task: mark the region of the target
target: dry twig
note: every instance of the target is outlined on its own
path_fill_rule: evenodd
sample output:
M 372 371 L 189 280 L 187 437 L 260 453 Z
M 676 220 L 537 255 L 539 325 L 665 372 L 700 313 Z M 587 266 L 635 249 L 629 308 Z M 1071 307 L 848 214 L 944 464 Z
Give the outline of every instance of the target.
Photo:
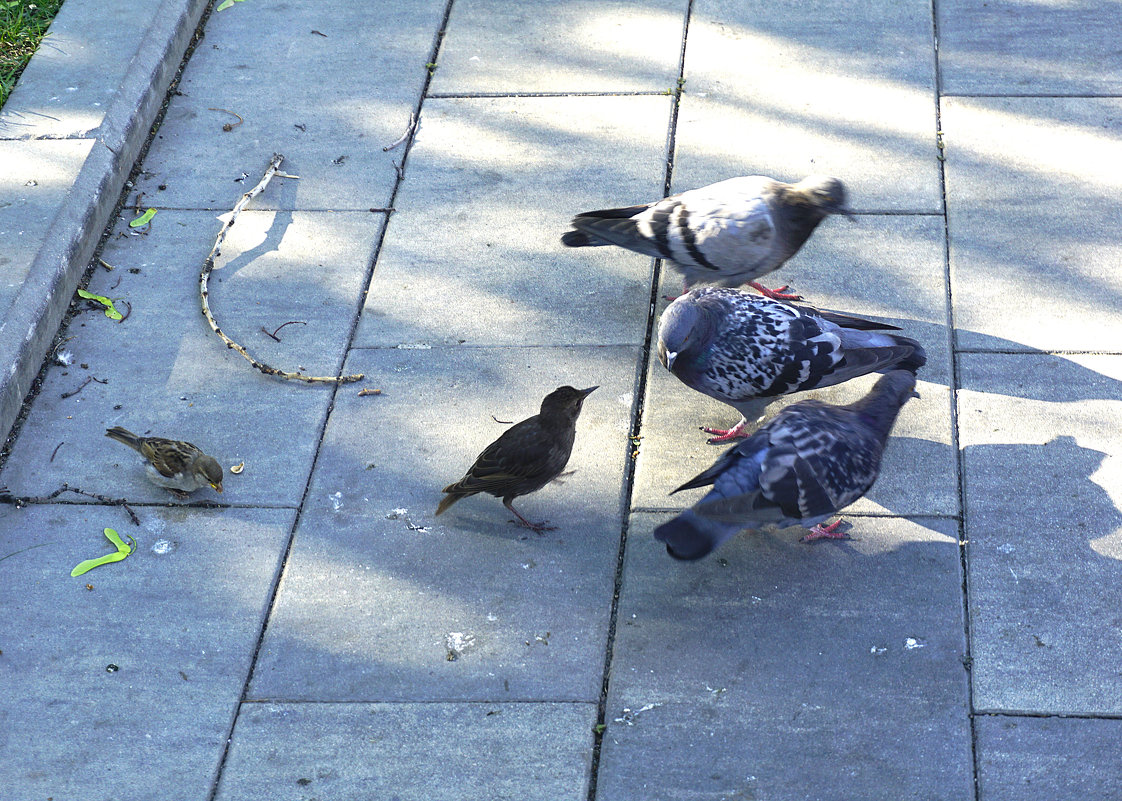
M 288 325 L 296 324 L 307 325 L 306 321 L 288 321 L 275 329 L 274 331 L 270 332 L 263 326 L 261 326 L 261 331 L 279 343 L 281 341 L 277 334 L 280 330 Z
M 63 393 L 59 394 L 61 399 L 66 399 L 75 395 L 76 395 L 90 383 L 95 382 L 103 384 L 108 384 L 108 379 L 102 380 L 91 375 L 87 377 L 85 381 L 73 391 Z
M 222 129 L 225 132 L 229 132 L 244 122 L 243 118 L 239 114 L 223 108 L 216 108 L 212 107 L 207 109 L 222 112 L 232 115 L 238 119 L 238 123 L 227 123 L 223 124 Z
M 0 502 L 14 504 L 18 509 L 29 504 L 40 504 L 50 502 L 65 492 L 71 492 L 88 497 L 109 505 L 119 505 L 125 510 L 133 524 L 139 526 L 140 522 L 138 517 L 129 505 L 126 498 L 112 498 L 95 493 L 88 492 L 78 488 L 72 487 L 65 483 L 61 487 L 45 497 L 31 496 L 14 496 L 4 488 L 0 488 Z
M 247 349 L 230 338 L 221 330 L 210 309 L 208 283 L 210 275 L 214 268 L 214 260 L 219 253 L 219 249 L 236 218 L 255 197 L 262 192 L 279 169 L 284 157 L 275 153 L 261 180 L 256 186 L 242 195 L 218 233 L 216 240 L 201 269 L 199 280 L 201 306 L 202 312 L 214 332 L 219 336 L 229 349 L 235 350 L 253 366 L 264 374 L 286 379 L 303 381 L 307 383 L 350 383 L 363 379 L 363 374 L 342 375 L 334 377 L 307 376 L 300 373 L 284 371 L 259 361 L 250 354 Z
M 411 112 L 409 123 L 405 131 L 398 140 L 389 145 L 382 148 L 384 153 L 392 150 L 400 145 L 408 139 L 415 129 L 417 125 L 417 120 L 415 112 Z

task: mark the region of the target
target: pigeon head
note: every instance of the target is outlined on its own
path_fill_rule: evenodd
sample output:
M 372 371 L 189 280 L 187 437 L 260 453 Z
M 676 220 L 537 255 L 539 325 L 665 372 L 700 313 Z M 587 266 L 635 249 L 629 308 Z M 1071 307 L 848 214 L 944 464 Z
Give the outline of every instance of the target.
M 816 206 L 826 213 L 843 215 L 852 221 L 854 217 L 852 212 L 846 207 L 847 193 L 841 180 L 835 177 L 820 175 L 810 175 L 799 182 L 798 186 L 812 202 Z
M 583 403 L 586 397 L 599 387 L 597 386 L 579 390 L 567 385 L 558 388 L 549 394 L 543 399 L 540 410 L 542 416 L 548 418 L 560 418 L 574 421 L 579 415 Z
M 882 376 L 866 396 L 849 407 L 860 414 L 869 425 L 884 436 L 890 431 L 902 407 L 909 399 L 920 396 L 915 392 L 916 378 L 912 372 L 905 370 L 894 370 Z
M 920 396 L 915 390 L 916 382 L 916 377 L 913 372 L 906 370 L 894 370 L 882 376 L 873 387 L 872 394 L 880 394 L 897 406 L 901 406 L 911 398 Z
M 194 465 L 194 471 L 203 477 L 214 490 L 220 493 L 222 492 L 223 470 L 216 460 L 212 456 L 203 455 L 198 458 Z
M 738 525 L 718 524 L 700 517 L 691 510 L 686 510 L 682 514 L 655 528 L 654 537 L 665 544 L 667 552 L 673 558 L 680 561 L 695 561 L 707 555 L 721 543 L 737 532 Z
M 684 362 L 689 362 L 709 345 L 712 339 L 713 323 L 706 311 L 696 300 L 695 290 L 680 297 L 669 306 L 660 317 L 658 337 L 658 353 L 661 363 L 671 372 L 676 373 L 674 366 L 678 358 L 685 357 Z

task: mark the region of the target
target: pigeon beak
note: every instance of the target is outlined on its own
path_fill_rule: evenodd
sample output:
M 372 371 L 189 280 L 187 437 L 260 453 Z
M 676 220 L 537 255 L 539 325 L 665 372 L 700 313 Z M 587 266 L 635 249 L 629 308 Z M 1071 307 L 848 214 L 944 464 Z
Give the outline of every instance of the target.
M 672 370 L 673 365 L 678 353 L 676 352 L 667 351 L 665 355 L 666 357 L 666 367 L 668 370 Z
M 597 385 L 580 391 L 582 396 L 586 397 L 594 391 L 600 387 Z

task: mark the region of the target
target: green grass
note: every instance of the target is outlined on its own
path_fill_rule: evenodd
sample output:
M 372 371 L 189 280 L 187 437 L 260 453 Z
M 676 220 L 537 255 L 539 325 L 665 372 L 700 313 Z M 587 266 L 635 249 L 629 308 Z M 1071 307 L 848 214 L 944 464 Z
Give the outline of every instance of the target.
M 0 107 L 5 103 L 19 76 L 41 41 L 54 17 L 62 4 L 63 0 L 0 0 Z

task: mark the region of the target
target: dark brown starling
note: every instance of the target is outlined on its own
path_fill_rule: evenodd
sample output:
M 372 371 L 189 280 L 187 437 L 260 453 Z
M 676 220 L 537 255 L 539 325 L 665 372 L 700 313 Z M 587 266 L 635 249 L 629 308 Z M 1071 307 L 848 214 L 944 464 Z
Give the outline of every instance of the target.
M 435 514 L 440 515 L 459 499 L 483 492 L 502 498 L 504 504 L 518 519 L 522 525 L 535 531 L 551 530 L 545 521 L 533 524 L 512 507 L 513 499 L 536 491 L 560 475 L 569 460 L 575 438 L 576 422 L 585 398 L 598 387 L 579 390 L 569 386 L 562 386 L 547 395 L 542 402 L 539 414 L 513 425 L 481 453 L 463 478 L 443 489 L 447 496 L 440 502 Z

